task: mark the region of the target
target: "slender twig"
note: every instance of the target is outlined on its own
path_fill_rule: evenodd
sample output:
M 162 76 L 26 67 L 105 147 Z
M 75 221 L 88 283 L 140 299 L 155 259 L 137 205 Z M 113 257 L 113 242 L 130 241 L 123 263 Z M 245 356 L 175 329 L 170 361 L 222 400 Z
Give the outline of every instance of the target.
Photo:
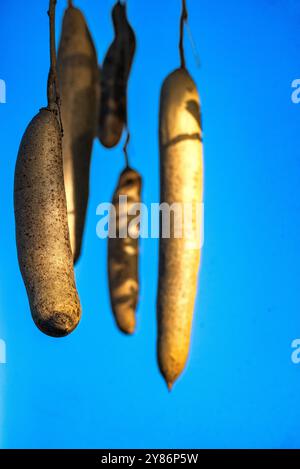
M 73 0 L 68 0 L 68 6 L 69 8 L 73 7 Z
M 130 133 L 127 127 L 127 134 L 125 142 L 123 149 L 125 160 L 126 168 L 130 167 L 129 166 L 129 162 L 128 151 L 128 147 L 130 140 Z
M 57 60 L 56 56 L 55 33 L 55 13 L 57 0 L 49 0 L 49 8 L 48 12 L 50 29 L 50 68 L 48 80 L 47 95 L 48 93 L 48 107 L 52 110 L 56 110 L 58 113 L 61 130 L 63 132 L 62 124 L 60 106 L 61 105 L 60 98 L 59 86 L 57 74 Z
M 50 67 L 48 85 L 48 105 L 52 108 L 56 103 L 58 88 L 56 72 L 56 59 L 55 36 L 55 16 L 56 0 L 50 0 L 48 13 L 49 19 L 50 43 Z
M 186 0 L 182 0 L 182 9 L 180 21 L 180 35 L 179 48 L 180 56 L 181 68 L 186 68 L 185 58 L 184 51 L 184 26 L 187 21 L 188 18 L 188 14 L 186 4 Z

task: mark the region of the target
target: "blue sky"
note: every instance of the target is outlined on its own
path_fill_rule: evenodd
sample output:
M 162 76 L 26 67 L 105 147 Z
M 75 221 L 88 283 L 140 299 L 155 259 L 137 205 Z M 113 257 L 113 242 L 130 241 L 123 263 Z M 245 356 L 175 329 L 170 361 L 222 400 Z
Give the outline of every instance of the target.
M 13 173 L 19 143 L 28 122 L 46 102 L 46 83 L 48 68 L 48 1 L 7 2 L 0 0 L 0 76 L 7 84 L 7 104 L 0 104 L 0 202 L 1 206 L 0 295 L 0 336 L 7 344 L 7 365 L 0 365 L 0 446 L 6 448 L 137 448 L 141 447 L 196 448 L 266 447 L 273 448 L 299 448 L 299 426 L 300 365 L 291 362 L 291 342 L 300 336 L 300 215 L 300 152 L 298 142 L 300 123 L 300 106 L 291 102 L 291 82 L 300 76 L 300 3 L 292 0 L 262 0 L 228 1 L 188 0 L 191 27 L 201 60 L 200 69 L 196 65 L 190 44 L 186 41 L 187 64 L 199 88 L 202 102 L 205 154 L 205 241 L 196 307 L 190 359 L 186 370 L 170 395 L 159 373 L 156 361 L 156 298 L 158 259 L 158 240 L 144 239 L 141 244 L 141 295 L 138 313 L 138 331 L 134 337 L 125 337 L 116 329 L 110 309 L 106 270 L 106 242 L 96 237 L 97 205 L 110 199 L 123 164 L 121 146 L 108 152 L 95 141 L 91 169 L 91 190 L 83 254 L 75 272 L 83 309 L 82 321 L 72 336 L 59 340 L 43 336 L 33 325 L 16 257 L 13 206 Z M 158 110 L 162 79 L 179 64 L 177 45 L 180 0 L 142 2 L 128 0 L 128 13 L 137 36 L 138 47 L 129 87 L 129 120 L 132 136 L 130 148 L 131 163 L 143 176 L 143 201 L 147 204 L 159 201 Z M 112 39 L 110 11 L 114 1 L 76 0 L 75 4 L 84 10 L 101 61 Z M 66 1 L 59 1 L 57 8 L 57 38 Z

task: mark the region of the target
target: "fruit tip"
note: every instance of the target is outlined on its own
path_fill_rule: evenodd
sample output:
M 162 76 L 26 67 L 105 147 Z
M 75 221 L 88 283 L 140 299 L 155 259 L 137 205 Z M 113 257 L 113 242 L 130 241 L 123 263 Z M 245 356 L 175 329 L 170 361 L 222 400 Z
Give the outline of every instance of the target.
M 126 314 L 124 314 L 124 310 L 117 310 L 115 311 L 116 321 L 118 327 L 121 332 L 126 335 L 131 336 L 135 333 L 136 328 L 136 324 L 135 311 L 130 309 L 126 309 Z
M 171 392 L 173 389 L 174 384 L 177 378 L 177 376 L 172 373 L 168 373 L 168 371 L 163 369 L 162 368 L 159 364 L 160 371 L 164 381 L 165 382 L 169 392 Z
M 167 385 L 169 393 L 172 391 L 173 385 L 174 383 L 170 381 L 165 382 L 167 383 Z
M 127 325 L 122 324 L 118 324 L 119 329 L 123 334 L 127 336 L 131 336 L 135 334 L 135 324 L 125 324 Z

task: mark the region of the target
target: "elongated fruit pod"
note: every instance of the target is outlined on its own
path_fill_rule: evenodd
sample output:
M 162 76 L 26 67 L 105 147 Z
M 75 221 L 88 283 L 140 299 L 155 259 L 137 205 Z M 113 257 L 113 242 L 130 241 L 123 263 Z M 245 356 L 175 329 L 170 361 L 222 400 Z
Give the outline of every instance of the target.
M 81 309 L 75 284 L 72 257 L 68 230 L 66 201 L 63 174 L 61 129 L 55 113 L 51 110 L 44 108 L 32 120 L 26 130 L 20 145 L 15 170 L 14 199 L 17 249 L 20 268 L 26 288 L 34 321 L 41 331 L 53 337 L 61 337 L 70 333 L 77 325 L 80 319 Z
M 127 121 L 127 84 L 134 56 L 136 45 L 135 34 L 127 19 L 126 10 L 126 5 L 118 1 L 112 12 L 112 16 L 115 34 L 115 38 L 108 51 L 104 61 L 102 69 L 101 92 L 101 99 L 99 119 L 99 130 L 98 130 L 100 142 L 107 148 L 111 148 L 117 145 L 120 140 L 125 125 Z
M 170 389 L 185 367 L 189 351 L 191 329 L 197 285 L 197 279 L 200 261 L 200 224 L 199 215 L 201 207 L 203 192 L 203 166 L 202 135 L 199 98 L 195 83 L 184 68 L 176 70 L 167 77 L 162 88 L 160 106 L 160 155 L 161 187 L 161 203 L 166 203 L 172 210 L 172 204 L 176 204 L 181 214 L 182 218 L 171 217 L 170 236 L 164 233 L 166 220 L 161 219 L 158 296 L 157 301 L 158 327 L 158 360 L 160 369 Z M 186 212 L 191 215 L 186 218 Z
M 108 243 L 108 265 L 110 296 L 112 308 L 117 324 L 122 331 L 127 334 L 131 334 L 135 331 L 136 321 L 135 313 L 137 305 L 139 289 L 138 270 L 138 246 L 139 224 L 136 217 L 140 216 L 137 204 L 140 204 L 141 194 L 141 177 L 137 172 L 130 168 L 126 168 L 120 176 L 119 182 L 114 194 L 112 203 L 114 208 L 111 213 L 110 220 L 110 235 Z
M 78 260 L 81 250 L 89 193 L 89 181 L 90 165 L 93 142 L 97 126 L 98 91 L 99 79 L 96 51 L 84 17 L 80 10 L 70 5 L 65 11 L 59 48 L 57 66 L 60 85 L 62 121 L 64 131 L 63 150 L 64 177 L 67 202 L 69 231 L 74 263 Z

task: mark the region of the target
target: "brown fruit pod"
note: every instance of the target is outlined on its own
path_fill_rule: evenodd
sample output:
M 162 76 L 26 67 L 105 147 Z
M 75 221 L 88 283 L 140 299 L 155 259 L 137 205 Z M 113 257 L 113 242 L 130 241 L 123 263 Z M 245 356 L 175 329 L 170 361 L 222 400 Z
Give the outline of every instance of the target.
M 18 155 L 15 173 L 14 198 L 17 248 L 20 268 L 27 291 L 33 318 L 37 326 L 45 333 L 51 336 L 60 337 L 69 334 L 77 325 L 80 319 L 81 311 L 80 304 L 75 284 L 72 257 L 68 230 L 66 202 L 63 176 L 61 132 L 56 115 L 48 109 L 42 109 L 29 125 L 22 139 Z
M 51 64 L 47 87 L 48 97 L 48 107 L 41 109 L 28 126 L 23 136 L 20 146 L 16 163 L 14 185 L 14 200 L 16 237 L 19 265 L 29 300 L 32 316 L 39 329 L 46 334 L 55 337 L 62 337 L 68 335 L 78 325 L 81 314 L 81 307 L 75 284 L 73 265 L 67 218 L 67 212 L 63 171 L 62 148 L 62 133 L 60 117 L 60 103 L 56 72 L 55 35 L 55 10 L 56 0 L 50 0 L 49 14 L 50 20 L 50 48 Z
M 118 184 L 113 196 L 112 202 L 114 209 L 111 214 L 110 221 L 110 236 L 108 242 L 108 269 L 110 296 L 112 309 L 119 329 L 128 335 L 134 333 L 136 324 L 136 317 L 135 317 L 139 291 L 138 266 L 138 261 L 139 247 L 138 243 L 139 227 L 134 222 L 136 209 L 141 200 L 141 177 L 137 172 L 130 168 L 126 168 L 120 176 Z M 121 197 L 127 196 L 126 203 L 123 205 Z
M 127 85 L 136 47 L 136 41 L 134 32 L 128 21 L 126 11 L 126 5 L 118 1 L 112 11 L 112 16 L 115 34 L 115 38 L 106 55 L 103 63 L 101 79 L 101 101 L 99 115 L 99 122 L 98 133 L 100 142 L 107 148 L 111 148 L 117 145 L 121 138 L 124 127 L 127 121 Z

